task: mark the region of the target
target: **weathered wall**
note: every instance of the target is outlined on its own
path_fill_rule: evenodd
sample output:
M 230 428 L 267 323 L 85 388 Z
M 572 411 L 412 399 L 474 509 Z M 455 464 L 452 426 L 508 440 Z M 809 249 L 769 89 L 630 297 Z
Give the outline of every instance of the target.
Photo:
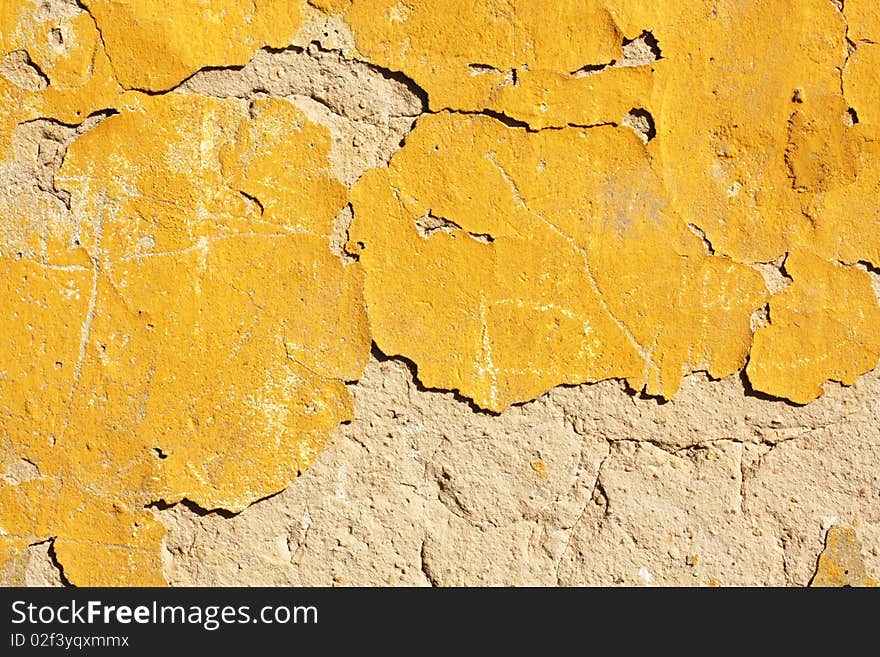
M 0 294 L 5 341 L 0 350 L 0 576 L 5 583 L 158 584 L 866 584 L 880 579 L 880 296 L 879 117 L 874 117 L 880 12 L 869 2 L 581 2 L 390 0 L 174 2 L 15 0 L 0 8 Z

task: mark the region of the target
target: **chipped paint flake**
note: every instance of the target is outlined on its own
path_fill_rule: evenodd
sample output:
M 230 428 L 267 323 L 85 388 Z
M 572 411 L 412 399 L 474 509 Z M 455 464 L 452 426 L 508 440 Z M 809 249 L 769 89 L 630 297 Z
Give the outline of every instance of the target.
M 874 587 L 878 584 L 868 576 L 861 552 L 862 547 L 853 529 L 840 526 L 831 526 L 826 535 L 825 548 L 819 556 L 817 569 L 809 585 L 815 587 L 846 587 L 850 586 L 863 587 Z
M 794 253 L 786 259 L 785 268 L 793 280 L 792 284 L 770 300 L 770 325 L 756 331 L 747 372 L 750 381 L 758 390 L 802 404 L 812 401 L 823 393 L 822 383 L 831 379 L 851 386 L 859 375 L 874 368 L 880 358 L 880 310 L 868 275 L 862 271 L 833 264 L 811 255 Z

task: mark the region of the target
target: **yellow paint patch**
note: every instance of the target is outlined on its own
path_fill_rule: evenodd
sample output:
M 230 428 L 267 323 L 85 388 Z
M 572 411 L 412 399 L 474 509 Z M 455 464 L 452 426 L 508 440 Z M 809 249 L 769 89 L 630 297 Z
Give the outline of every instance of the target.
M 175 502 L 186 497 L 204 507 L 237 510 L 284 487 L 311 464 L 335 425 L 352 417 L 352 400 L 342 381 L 358 378 L 370 352 L 361 294 L 360 266 L 344 264 L 328 249 L 333 217 L 346 201 L 345 191 L 328 174 L 329 135 L 285 101 L 226 101 L 170 94 L 131 97 L 122 111 L 72 144 L 56 183 L 71 193 L 74 212 L 83 222 L 71 230 L 89 265 L 52 265 L 28 258 L 3 257 L 0 304 L 11 311 L 3 329 L 11 337 L 0 354 L 0 415 L 4 463 L 25 457 L 39 468 L 40 478 L 0 488 L 0 515 L 8 540 L 56 537 L 55 550 L 68 578 L 76 584 L 154 584 L 162 581 L 159 549 L 164 530 L 143 507 L 154 501 Z M 293 188 L 283 162 L 295 156 L 309 168 Z M 247 183 L 251 171 L 266 184 Z
M 93 16 L 99 28 L 117 79 L 124 88 L 157 91 L 168 90 L 205 66 L 242 66 L 263 46 L 281 48 L 289 46 L 301 23 L 301 3 L 288 0 L 238 0 L 182 2 L 175 0 L 84 0 L 84 4 Z
M 853 530 L 845 527 L 833 526 L 827 531 L 825 548 L 819 556 L 817 570 L 809 586 L 820 587 L 844 587 L 848 586 L 867 587 L 877 586 L 877 583 L 867 576 L 865 565 L 861 553 L 861 546 Z
M 32 80 L 41 81 L 39 86 L 25 85 L 0 73 L 0 224 L 3 236 L 0 240 L 0 255 L 16 257 L 20 255 L 55 265 L 88 265 L 84 254 L 66 250 L 70 240 L 70 220 L 60 200 L 38 189 L 34 182 L 12 172 L 16 164 L 16 154 L 13 149 L 19 124 L 48 117 L 69 125 L 80 124 L 92 113 L 112 107 L 120 100 L 121 88 L 116 84 L 94 23 L 89 15 L 73 5 L 54 3 L 51 10 L 39 3 L 22 0 L 9 0 L 0 6 L 0 59 L 16 56 L 19 61 L 28 62 Z M 58 149 L 58 143 L 47 141 L 28 147 L 38 149 L 48 145 Z
M 766 301 L 763 283 L 755 271 L 726 259 L 706 255 L 702 243 L 667 206 L 666 193 L 654 175 L 644 146 L 632 131 L 622 128 L 548 130 L 536 133 L 510 128 L 491 118 L 445 114 L 423 117 L 387 170 L 368 172 L 352 191 L 355 216 L 349 249 L 359 253 L 367 274 L 365 291 L 374 340 L 385 353 L 406 355 L 419 365 L 419 378 L 428 387 L 457 389 L 483 407 L 499 412 L 514 402 L 531 399 L 556 385 L 620 377 L 653 394 L 674 395 L 684 374 L 706 369 L 714 376 L 725 376 L 742 368 L 750 343 L 749 316 Z
M 91 113 L 111 106 L 122 90 L 116 82 L 94 21 L 89 14 L 69 4 L 50 12 L 39 3 L 26 0 L 7 0 L 0 9 L 0 57 L 17 50 L 25 51 L 31 61 L 48 80 L 48 87 L 38 92 L 16 88 L 0 75 L 0 94 L 4 102 L 0 103 L 0 153 L 7 144 L 3 140 L 8 138 L 17 123 L 41 117 L 54 117 L 65 123 L 80 123 Z
M 749 379 L 758 390 L 803 404 L 811 401 L 823 394 L 822 383 L 831 379 L 850 386 L 860 374 L 873 368 L 880 357 L 880 311 L 868 275 L 864 272 L 835 265 L 810 255 L 792 253 L 785 262 L 786 270 L 793 279 L 793 284 L 770 300 L 770 325 L 756 332 L 747 372 Z
M 624 37 L 638 37 L 643 27 L 631 34 L 622 34 L 602 0 L 566 0 L 550 3 L 537 3 L 530 0 L 479 0 L 465 5 L 447 0 L 355 0 L 345 16 L 354 31 L 356 47 L 370 61 L 407 74 L 428 93 L 431 110 L 495 111 L 525 122 L 536 129 L 549 126 L 586 125 L 619 121 L 633 107 L 641 107 L 650 90 L 650 67 L 610 68 L 592 75 L 581 75 L 594 67 L 609 64 L 621 58 Z
M 880 34 L 880 7 L 872 0 L 846 0 L 843 10 L 847 20 L 849 38 L 855 42 L 875 40 Z
M 786 164 L 789 147 L 790 122 L 798 111 L 810 120 L 821 116 L 823 131 L 832 143 L 843 127 L 845 105 L 834 116 L 825 106 L 839 104 L 841 67 L 846 59 L 845 26 L 842 15 L 827 0 L 806 0 L 793 9 L 788 2 L 743 3 L 732 0 L 710 3 L 693 0 L 681 0 L 671 3 L 653 3 L 650 19 L 641 3 L 619 2 L 621 17 L 633 10 L 638 19 L 656 26 L 654 34 L 663 49 L 664 60 L 656 68 L 653 97 L 648 105 L 657 123 L 657 139 L 651 143 L 656 165 L 672 197 L 672 203 L 686 221 L 701 227 L 717 251 L 743 262 L 770 262 L 797 244 L 810 239 L 808 210 L 815 192 L 794 181 Z M 830 178 L 838 161 L 826 158 Z
M 872 43 L 866 43 L 860 45 L 852 55 L 846 65 L 843 76 L 844 93 L 847 99 L 857 111 L 859 121 L 876 129 L 880 127 L 880 111 L 877 106 L 880 101 L 880 74 L 877 69 L 880 64 L 880 45 Z
M 462 9 L 442 0 L 354 0 L 347 14 L 359 51 L 372 60 L 408 74 L 427 91 L 431 109 L 506 115 L 536 129 L 618 121 L 628 107 L 649 110 L 656 133 L 645 151 L 618 139 L 597 139 L 598 131 L 556 130 L 535 136 L 488 120 L 425 117 L 386 173 L 368 174 L 355 189 L 355 232 L 366 247 L 367 295 L 375 338 L 381 348 L 413 358 L 426 385 L 455 388 L 495 411 L 558 384 L 621 377 L 652 394 L 673 395 L 683 374 L 702 368 L 717 377 L 740 368 L 751 342 L 743 317 L 764 299 L 754 280 L 739 264 L 770 262 L 790 252 L 821 255 L 801 275 L 806 282 L 772 305 L 778 310 L 819 314 L 832 327 L 839 307 L 850 339 L 878 310 L 861 274 L 825 276 L 831 262 L 880 264 L 876 198 L 878 192 L 875 45 L 861 42 L 848 62 L 846 16 L 826 0 L 811 0 L 798 4 L 719 1 L 561 3 L 537 12 L 532 3 L 485 0 Z M 793 399 L 806 399 L 829 376 L 849 381 L 876 365 L 878 354 L 871 340 L 851 339 L 803 345 L 799 355 L 767 346 L 795 340 L 777 325 L 763 332 L 762 346 L 750 354 L 754 388 Z M 622 40 L 651 29 L 663 56 L 649 65 L 592 67 L 619 57 Z M 805 367 L 801 380 L 760 375 L 779 366 L 781 353 L 792 359 L 784 367 Z M 852 8 L 865 33 L 876 28 L 876 9 L 856 3 Z M 703 254 L 684 226 L 705 237 L 711 258 Z M 468 233 L 496 237 L 489 245 L 460 239 Z M 417 240 L 420 226 L 434 229 L 430 244 Z M 845 298 L 860 305 L 843 310 L 835 300 Z M 822 308 L 807 300 L 815 296 L 828 304 Z M 510 143 L 524 144 L 507 157 Z M 791 327 L 798 336 L 811 328 Z M 401 227 L 378 235 L 389 224 Z
M 860 142 L 858 151 L 851 160 L 851 165 L 858 173 L 854 178 L 831 187 L 822 195 L 814 213 L 812 242 L 811 247 L 818 254 L 830 261 L 851 264 L 862 262 L 871 263 L 875 268 L 880 262 L 880 214 L 876 202 L 880 195 L 880 141 L 866 138 Z M 851 130 L 861 135 L 868 135 L 871 128 L 860 123 Z

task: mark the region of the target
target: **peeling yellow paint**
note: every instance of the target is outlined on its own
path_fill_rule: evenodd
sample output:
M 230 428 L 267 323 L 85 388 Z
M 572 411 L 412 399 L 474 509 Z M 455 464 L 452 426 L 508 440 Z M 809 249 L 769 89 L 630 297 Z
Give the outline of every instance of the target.
M 561 3 L 537 12 L 534 3 L 485 0 L 462 9 L 442 0 L 396 3 L 389 0 L 355 0 L 346 15 L 363 56 L 412 76 L 427 92 L 431 109 L 507 115 L 534 130 L 620 121 L 627 107 L 649 110 L 657 133 L 645 151 L 608 142 L 584 155 L 578 140 L 591 140 L 594 133 L 568 129 L 534 137 L 487 120 L 465 129 L 466 120 L 425 117 L 386 173 L 366 176 L 355 191 L 355 241 L 366 245 L 367 297 L 375 339 L 383 349 L 413 358 L 426 385 L 457 388 L 481 405 L 496 411 L 559 383 L 623 377 L 652 394 L 674 395 L 681 375 L 704 368 L 715 377 L 741 368 L 751 340 L 742 320 L 764 297 L 739 264 L 772 262 L 788 253 L 816 253 L 815 276 L 824 281 L 828 263 L 880 263 L 876 211 L 877 178 L 875 46 L 862 42 L 849 58 L 846 16 L 827 0 L 810 0 L 800 4 L 716 1 Z M 795 357 L 795 337 L 776 326 L 766 329 L 748 367 L 754 388 L 791 399 L 812 398 L 821 381 L 838 376 L 848 382 L 877 364 L 878 353 L 872 340 L 852 339 L 800 345 Z M 801 289 L 794 312 L 815 313 L 822 326 L 836 326 L 837 298 L 860 304 L 842 312 L 849 319 L 874 318 L 878 304 L 856 273 L 832 277 L 834 288 L 807 283 L 771 305 L 779 310 Z M 650 29 L 663 54 L 657 62 L 635 67 L 607 66 L 620 55 L 621 43 Z M 430 246 L 414 239 L 411 224 L 431 215 L 446 222 Z M 801 381 L 760 375 L 781 365 L 772 354 L 785 354 L 805 368 Z M 616 242 L 600 224 L 628 213 L 641 216 Z M 876 9 L 856 3 L 852 10 L 866 31 L 875 29 Z M 474 235 L 489 233 L 497 240 L 486 246 L 453 239 L 456 226 Z M 508 143 L 531 142 L 495 172 Z M 685 225 L 704 238 L 713 257 L 701 256 Z M 588 323 L 599 341 L 590 352 L 578 323 Z M 556 235 L 551 239 L 529 228 L 538 218 Z M 510 237 L 524 239 L 514 255 L 502 253 Z M 567 307 L 575 322 L 549 314 L 551 307 Z M 374 234 L 387 223 L 401 224 L 389 237 Z M 544 272 L 527 292 L 531 268 Z M 514 291 L 507 300 L 492 288 L 506 285 Z M 824 307 L 810 303 L 817 293 L 828 302 Z M 644 206 L 633 213 L 632 195 Z M 567 250 L 582 250 L 581 262 Z
M 829 261 L 853 264 L 861 262 L 870 263 L 876 268 L 880 262 L 880 234 L 876 201 L 880 196 L 880 141 L 867 140 L 862 142 L 858 153 L 853 162 L 859 173 L 852 181 L 832 187 L 822 195 L 821 205 L 815 214 L 812 250 Z M 871 306 L 869 301 L 866 310 L 870 312 Z
M 244 65 L 260 47 L 267 46 L 279 48 L 289 46 L 301 23 L 301 3 L 288 0 L 239 0 L 180 2 L 176 0 L 84 0 L 84 4 L 97 22 L 117 79 L 124 88 L 157 91 L 167 90 L 205 66 L 227 66 Z
M 8 173 L 7 167 L 15 165 L 13 147 L 20 125 L 38 119 L 48 118 L 69 125 L 81 124 L 91 114 L 114 106 L 122 91 L 113 77 L 96 28 L 90 16 L 72 4 L 55 3 L 52 10 L 42 4 L 21 0 L 11 0 L 0 7 L 0 59 L 18 52 L 36 68 L 31 72 L 38 79 L 44 76 L 43 88 L 22 86 L 0 74 L 0 220 L 4 238 L 0 244 L 0 254 L 35 257 L 46 263 L 69 265 L 89 263 L 83 254 L 65 251 L 69 236 L 69 221 L 59 200 L 40 191 L 35 185 Z
M 368 172 L 352 190 L 355 218 L 349 248 L 359 254 L 366 271 L 365 292 L 374 340 L 385 353 L 407 355 L 419 365 L 419 379 L 428 387 L 455 388 L 484 408 L 499 411 L 516 402 L 533 398 L 556 385 L 620 377 L 653 394 L 674 395 L 684 374 L 700 369 L 721 377 L 741 369 L 751 342 L 749 316 L 766 301 L 763 283 L 756 271 L 726 259 L 707 255 L 698 237 L 667 207 L 666 192 L 652 172 L 648 155 L 637 136 L 626 128 L 565 129 L 531 133 L 488 118 L 445 113 L 423 117 L 387 170 Z M 447 230 L 420 231 L 417 222 L 427 214 L 446 221 Z
M 870 0 L 784 2 L 580 0 L 545 3 L 523 0 L 308 0 L 308 11 L 345 16 L 361 59 L 410 77 L 427 93 L 429 108 L 387 167 L 367 172 L 350 192 L 355 214 L 347 248 L 360 262 L 343 262 L 329 250 L 335 219 L 350 197 L 328 167 L 331 136 L 283 99 L 214 99 L 166 92 L 202 68 L 244 65 L 260 47 L 287 47 L 301 28 L 304 3 L 281 0 L 207 2 L 85 0 L 80 4 L 7 0 L 0 8 L 0 58 L 23 66 L 29 79 L 0 76 L 0 306 L 5 310 L 0 357 L 0 472 L 30 462 L 27 478 L 4 477 L 0 486 L 0 578 L 20 582 L 27 545 L 49 538 L 69 580 L 82 584 L 160 584 L 162 528 L 145 507 L 188 499 L 206 508 L 236 511 L 284 487 L 314 460 L 333 427 L 353 416 L 346 382 L 360 377 L 373 338 L 383 352 L 412 358 L 426 387 L 457 390 L 492 412 L 534 398 L 555 386 L 619 378 L 651 395 L 674 396 L 684 375 L 700 370 L 719 378 L 743 369 L 756 390 L 804 404 L 818 397 L 828 379 L 850 384 L 880 359 L 880 308 L 863 266 L 880 267 L 877 196 L 880 192 L 880 12 Z M 49 190 L 12 175 L 24 152 L 42 147 L 23 138 L 28 123 L 42 118 L 75 127 L 96 113 L 115 114 L 74 140 Z M 753 265 L 784 259 L 791 286 L 771 296 Z M 648 30 L 659 46 L 659 59 L 628 60 L 625 47 Z M 752 334 L 751 315 L 769 303 L 769 323 Z M 645 143 L 630 129 L 635 115 L 646 121 Z M 546 477 L 546 464 L 534 460 L 532 470 Z
M 880 9 L 873 0 L 845 0 L 843 10 L 847 20 L 849 38 L 855 42 L 875 40 L 880 33 Z
M 154 501 L 175 502 L 185 497 L 204 507 L 238 510 L 282 488 L 311 464 L 333 427 L 352 416 L 351 398 L 342 381 L 358 378 L 369 354 L 369 340 L 360 294 L 361 276 L 358 264 L 345 265 L 328 249 L 333 217 L 346 201 L 345 191 L 329 176 L 329 136 L 286 101 L 226 101 L 171 94 L 130 97 L 123 110 L 72 144 L 56 183 L 72 193 L 72 205 L 82 224 L 71 227 L 72 249 L 87 254 L 86 265 L 45 263 L 27 258 L 4 257 L 0 306 L 13 310 L 4 327 L 11 339 L 0 353 L 0 406 L 6 459 L 25 457 L 39 468 L 40 479 L 0 488 L 3 529 L 8 540 L 55 538 L 55 550 L 69 580 L 82 584 L 146 584 L 162 582 L 159 549 L 164 530 L 143 507 Z M 289 173 L 282 163 L 292 156 L 309 168 L 294 187 L 272 179 Z M 264 184 L 247 183 L 247 172 L 255 172 Z M 65 252 L 49 254 L 52 260 L 69 261 Z
M 7 138 L 17 123 L 41 117 L 52 117 L 67 123 L 79 123 L 92 113 L 111 106 L 121 90 L 114 77 L 97 28 L 90 14 L 67 4 L 62 12 L 48 11 L 38 3 L 22 0 L 8 0 L 0 10 L 0 56 L 22 49 L 48 80 L 48 86 L 39 92 L 17 89 L 13 91 L 19 98 L 10 97 L 14 86 L 0 75 L 0 89 L 5 101 L 0 108 L 0 139 Z M 0 150 L 5 146 L 4 141 L 0 141 Z
M 439 0 L 354 0 L 345 16 L 354 31 L 356 47 L 370 61 L 407 74 L 427 91 L 431 110 L 496 111 L 526 123 L 535 128 L 617 122 L 633 107 L 641 107 L 650 90 L 650 67 L 612 68 L 592 76 L 578 73 L 621 59 L 623 38 L 639 36 L 642 28 L 631 34 L 622 34 L 602 0 L 568 0 L 543 4 L 528 0 L 481 0 L 465 4 Z
M 843 587 L 848 586 L 867 587 L 873 587 L 878 585 L 867 575 L 865 566 L 861 553 L 861 546 L 854 531 L 848 527 L 833 526 L 827 532 L 825 548 L 819 556 L 816 572 L 809 586 L 817 587 Z
M 835 380 L 850 386 L 860 374 L 873 368 L 880 357 L 880 313 L 868 274 L 864 272 L 835 265 L 814 256 L 793 252 L 784 264 L 794 283 L 770 300 L 770 325 L 756 332 L 747 371 L 750 382 L 759 390 L 800 403 L 808 403 L 824 393 L 821 384 L 828 380 Z
M 843 75 L 843 87 L 846 98 L 858 109 L 858 118 L 860 123 L 880 129 L 880 112 L 877 108 L 877 104 L 880 100 L 880 90 L 878 86 L 880 78 L 877 68 L 880 63 L 880 45 L 872 43 L 865 43 L 859 45 L 846 64 Z
M 770 262 L 793 245 L 809 238 L 809 218 L 803 213 L 811 199 L 793 187 L 785 162 L 790 119 L 795 112 L 825 116 L 825 105 L 840 95 L 840 72 L 846 56 L 845 27 L 842 15 L 827 0 L 807 0 L 794 9 L 786 2 L 743 3 L 727 0 L 711 4 L 690 0 L 669 3 L 644 3 L 618 2 L 617 16 L 627 25 L 630 12 L 640 21 L 656 26 L 654 33 L 663 50 L 663 61 L 657 63 L 652 98 L 647 107 L 654 113 L 658 136 L 652 144 L 656 164 L 672 197 L 672 202 L 685 220 L 701 227 L 717 251 L 743 262 Z M 842 130 L 845 107 L 835 116 Z M 823 121 L 823 132 L 835 126 Z

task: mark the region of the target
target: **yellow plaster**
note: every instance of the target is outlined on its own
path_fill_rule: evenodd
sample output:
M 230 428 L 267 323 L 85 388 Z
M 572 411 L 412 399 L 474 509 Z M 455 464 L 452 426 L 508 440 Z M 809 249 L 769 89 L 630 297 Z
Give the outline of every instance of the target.
M 345 15 L 361 59 L 410 77 L 428 95 L 429 107 L 388 167 L 368 171 L 350 192 L 355 212 L 347 249 L 361 261 L 344 263 L 329 251 L 335 218 L 350 196 L 328 169 L 331 136 L 284 100 L 223 100 L 164 92 L 205 66 L 243 66 L 261 46 L 286 47 L 300 28 L 302 3 L 277 0 L 250 2 L 83 0 L 84 7 L 10 0 L 0 6 L 0 58 L 23 50 L 48 84 L 28 89 L 0 75 L 0 294 L 5 342 L 0 343 L 0 474 L 27 460 L 34 476 L 0 484 L 0 572 L 4 581 L 21 581 L 27 545 L 50 538 L 67 577 L 76 584 L 160 584 L 162 529 L 145 506 L 188 499 L 206 508 L 237 510 L 284 487 L 314 460 L 334 426 L 353 417 L 346 382 L 360 377 L 372 338 L 385 353 L 412 358 L 426 387 L 455 390 L 497 413 L 559 385 L 620 378 L 647 394 L 672 397 L 688 372 L 730 375 L 744 368 L 754 389 L 803 404 L 817 397 L 828 379 L 850 384 L 880 358 L 880 311 L 868 275 L 854 265 L 880 266 L 878 81 L 880 14 L 869 0 L 847 0 L 843 13 L 827 0 L 798 2 L 575 0 L 553 3 L 524 0 L 308 0 L 319 11 Z M 103 109 L 119 112 L 74 141 L 53 184 L 70 195 L 71 206 L 11 174 L 21 156 L 20 125 L 44 117 L 74 126 Z M 661 60 L 620 67 L 624 43 L 648 30 L 659 42 Z M 752 265 L 785 257 L 791 286 L 771 297 Z M 622 122 L 633 108 L 649 112 L 657 134 L 646 144 Z M 752 313 L 769 302 L 769 323 L 752 334 Z
M 199 0 L 184 2 L 177 0 L 83 0 L 99 27 L 117 79 L 125 88 L 155 91 L 168 90 L 205 66 L 242 66 L 263 46 L 281 48 L 289 46 L 301 23 L 301 3 L 289 0 Z
M 825 548 L 819 556 L 817 570 L 809 586 L 820 587 L 845 587 L 849 586 L 864 587 L 876 587 L 877 583 L 867 575 L 865 564 L 861 554 L 862 547 L 857 538 L 855 531 L 850 528 L 838 526 L 833 526 L 828 530 Z
M 354 0 L 345 16 L 354 31 L 356 48 L 370 61 L 407 74 L 428 93 L 431 110 L 496 111 L 535 127 L 585 125 L 619 121 L 631 108 L 640 106 L 650 91 L 650 67 L 609 69 L 593 76 L 576 74 L 586 67 L 608 64 L 621 58 L 623 37 L 637 37 L 642 29 L 632 34 L 622 34 L 602 0 L 568 0 L 546 3 L 529 0 L 481 0 L 462 4 L 446 0 Z
M 743 262 L 770 262 L 795 244 L 809 239 L 809 219 L 805 212 L 814 194 L 795 189 L 785 162 L 788 145 L 789 121 L 796 112 L 825 117 L 825 105 L 840 95 L 840 72 L 846 57 L 845 24 L 842 15 L 827 0 L 806 0 L 793 9 L 787 1 L 744 3 L 728 0 L 712 3 L 688 0 L 652 4 L 656 9 L 621 0 L 617 12 L 620 17 L 631 12 L 653 26 L 664 57 L 656 66 L 653 96 L 647 106 L 654 114 L 658 134 L 654 143 L 655 163 L 671 195 L 671 201 L 686 221 L 701 226 L 717 251 Z M 835 118 L 843 126 L 845 106 Z M 823 130 L 835 127 L 823 120 Z
M 843 85 L 844 93 L 848 101 L 857 109 L 859 121 L 874 128 L 880 128 L 880 110 L 876 107 L 880 99 L 880 75 L 877 68 L 880 63 L 880 45 L 872 43 L 860 44 L 848 61 L 843 74 Z
M 0 58 L 22 50 L 49 82 L 44 89 L 22 88 L 0 74 L 0 171 L 15 163 L 16 155 L 12 150 L 18 125 L 37 119 L 47 118 L 69 125 L 80 124 L 95 112 L 114 107 L 121 98 L 122 90 L 114 79 L 93 20 L 88 14 L 71 5 L 63 5 L 63 12 L 49 12 L 42 4 L 23 0 L 11 0 L 0 7 Z M 0 254 L 14 256 L 19 254 L 57 265 L 89 264 L 84 254 L 66 250 L 71 236 L 69 222 L 59 201 L 6 173 L 0 177 L 0 220 L 4 238 L 0 243 Z
M 865 272 L 839 266 L 807 254 L 793 253 L 786 259 L 785 268 L 794 281 L 787 289 L 774 296 L 770 302 L 770 325 L 756 332 L 747 371 L 749 379 L 758 390 L 803 404 L 812 401 L 823 393 L 822 383 L 831 379 L 851 386 L 859 375 L 873 368 L 880 357 L 880 311 L 869 277 Z
M 73 7 L 60 14 L 47 13 L 40 3 L 23 0 L 7 0 L 0 9 L 0 57 L 17 50 L 24 50 L 31 60 L 48 79 L 49 85 L 38 93 L 19 91 L 19 100 L 0 105 L 0 132 L 7 138 L 16 123 L 43 117 L 52 117 L 69 124 L 81 123 L 90 113 L 110 107 L 122 90 L 116 82 L 94 21 L 88 13 Z M 0 75 L 0 93 L 7 97 L 9 82 Z M 0 140 L 0 150 L 5 145 Z
M 848 25 L 848 37 L 856 43 L 863 41 L 874 41 L 880 34 L 880 7 L 872 0 L 846 0 L 843 9 Z
M 725 376 L 742 368 L 750 343 L 749 315 L 766 301 L 763 283 L 756 271 L 727 259 L 707 255 L 701 242 L 668 207 L 665 191 L 651 169 L 649 156 L 639 138 L 627 128 L 565 129 L 533 133 L 507 127 L 495 119 L 443 113 L 422 118 L 388 169 L 368 172 L 351 193 L 356 216 L 348 248 L 358 253 L 367 273 L 365 292 L 374 340 L 385 353 L 409 356 L 419 365 L 419 379 L 428 387 L 457 389 L 483 407 L 499 412 L 513 403 L 531 399 L 556 385 L 620 377 L 653 394 L 674 395 L 684 374 L 706 369 L 714 376 Z M 419 233 L 418 221 L 427 215 L 449 222 L 446 229 Z
M 369 342 L 360 294 L 361 276 L 358 264 L 345 265 L 328 249 L 333 217 L 347 200 L 344 190 L 328 174 L 329 135 L 282 99 L 248 103 L 171 94 L 131 97 L 122 111 L 72 144 L 56 183 L 71 192 L 74 212 L 84 220 L 75 232 L 89 265 L 51 265 L 29 259 L 4 258 L 0 306 L 12 310 L 4 329 L 13 336 L 0 353 L 0 401 L 6 460 L 27 457 L 42 473 L 37 481 L 0 488 L 4 534 L 9 540 L 55 538 L 55 550 L 69 580 L 79 584 L 144 584 L 161 582 L 160 545 L 164 530 L 143 507 L 156 500 L 171 503 L 187 498 L 204 507 L 236 511 L 283 488 L 311 464 L 335 425 L 352 417 L 352 403 L 343 381 L 357 378 L 368 358 Z M 269 164 L 302 154 L 310 172 L 293 189 L 283 184 L 246 186 L 257 202 L 241 195 L 242 172 L 256 171 L 271 183 Z M 35 495 L 24 489 L 43 486 Z
M 841 297 L 859 302 L 842 316 L 858 321 L 875 315 L 877 303 L 860 272 L 825 275 L 832 263 L 880 263 L 875 200 L 878 191 L 875 45 L 863 43 L 849 56 L 847 17 L 827 0 L 798 3 L 716 1 L 565 3 L 552 6 L 487 0 L 464 7 L 441 0 L 412 1 L 355 0 L 346 15 L 363 56 L 412 76 L 427 92 L 431 109 L 504 115 L 528 125 L 538 136 L 488 120 L 425 116 L 387 172 L 366 175 L 355 190 L 355 233 L 365 245 L 366 293 L 374 336 L 381 348 L 413 358 L 426 385 L 457 388 L 479 405 L 498 410 L 557 384 L 621 377 L 652 394 L 673 395 L 683 374 L 703 368 L 716 377 L 740 368 L 751 345 L 745 318 L 765 297 L 741 265 L 771 262 L 789 253 L 821 256 L 803 272 L 802 312 L 817 313 L 833 326 Z M 778 330 L 776 325 L 762 332 L 762 347 L 750 353 L 754 388 L 795 400 L 837 373 L 828 363 L 837 362 L 846 382 L 875 366 L 879 354 L 871 340 L 823 341 L 791 344 L 803 332 Z M 570 126 L 620 121 L 627 107 L 650 111 L 657 132 L 644 151 L 611 139 L 603 146 L 584 148 L 603 127 L 580 132 Z M 634 68 L 608 67 L 579 76 L 577 68 L 618 58 L 621 42 L 649 29 L 663 53 L 660 60 Z M 801 381 L 757 375 L 779 365 L 770 353 L 787 353 L 794 363 L 812 363 Z M 430 214 L 448 222 L 428 246 L 414 239 L 412 222 Z M 495 243 L 451 242 L 456 224 L 466 232 L 494 235 Z M 591 353 L 576 325 L 586 319 L 601 338 Z M 855 4 L 862 30 L 874 30 L 876 10 Z M 603 227 L 626 213 L 641 217 L 619 232 Z M 498 287 L 509 289 L 516 308 L 500 311 Z M 704 255 L 687 227 L 704 237 L 715 258 Z M 548 309 L 561 307 L 578 320 L 552 319 Z M 503 155 L 508 143 L 526 144 L 511 158 Z M 523 239 L 512 254 L 503 253 L 509 239 Z M 532 228 L 537 216 L 549 229 L 546 236 Z M 771 303 L 778 309 L 795 301 L 790 295 Z M 402 227 L 382 237 L 377 232 L 390 223 Z M 818 295 L 827 305 L 819 308 L 807 300 Z M 544 274 L 530 281 L 532 267 Z

